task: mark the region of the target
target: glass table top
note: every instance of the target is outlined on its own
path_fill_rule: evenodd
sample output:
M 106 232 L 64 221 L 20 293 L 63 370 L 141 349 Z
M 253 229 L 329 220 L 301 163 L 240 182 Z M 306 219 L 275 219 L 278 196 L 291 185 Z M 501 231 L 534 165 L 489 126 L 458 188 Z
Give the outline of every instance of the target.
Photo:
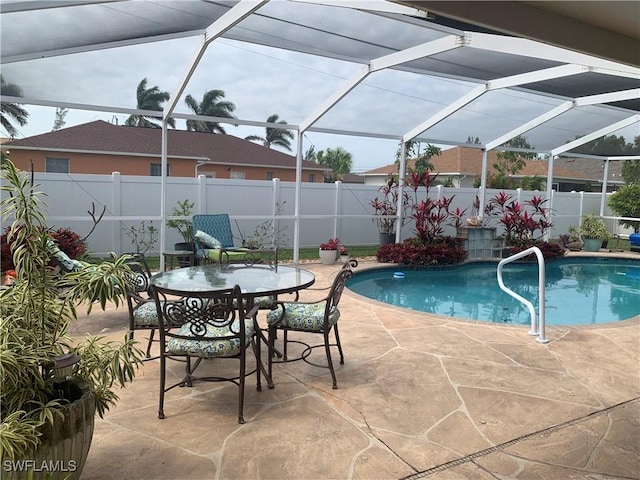
M 202 292 L 229 289 L 233 288 L 236 284 L 240 286 L 243 294 L 250 295 L 262 295 L 292 292 L 306 288 L 315 282 L 315 276 L 311 272 L 297 267 L 285 266 L 252 265 L 254 266 L 237 265 L 221 266 L 216 264 L 176 269 L 152 275 L 151 284 L 162 288 L 190 292 Z

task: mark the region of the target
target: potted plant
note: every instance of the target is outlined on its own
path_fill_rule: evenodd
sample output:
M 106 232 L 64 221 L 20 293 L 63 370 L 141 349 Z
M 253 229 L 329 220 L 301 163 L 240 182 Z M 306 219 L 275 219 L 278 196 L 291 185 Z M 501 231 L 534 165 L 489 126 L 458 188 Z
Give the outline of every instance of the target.
M 339 257 L 340 261 L 342 264 L 346 264 L 349 260 L 349 254 L 348 249 L 346 246 L 342 245 L 339 248 Z
M 191 220 L 184 220 L 179 219 L 175 220 L 168 220 L 166 224 L 168 228 L 176 229 L 179 233 L 183 240 L 184 241 L 173 244 L 176 251 L 194 251 L 194 237 L 193 226 Z M 178 201 L 172 212 L 172 216 L 178 216 L 187 217 L 191 215 L 195 204 L 188 199 L 181 200 L 183 201 Z
M 333 264 L 337 258 L 338 253 L 338 249 L 340 245 L 340 241 L 339 238 L 331 238 L 326 242 L 320 244 L 319 249 L 319 255 L 321 260 L 323 264 Z
M 109 301 L 120 303 L 131 268 L 126 264 L 127 256 L 93 265 L 83 264 L 75 271 L 59 270 L 51 264 L 54 257 L 60 261 L 59 252 L 51 238 L 39 200 L 41 195 L 31 183 L 28 175 L 8 161 L 2 165 L 3 191 L 7 194 L 1 201 L 3 221 L 12 221 L 8 239 L 15 266 L 13 284 L 0 290 L 0 304 L 3 308 L 0 323 L 0 340 L 2 348 L 0 399 L 2 478 L 79 478 L 90 446 L 95 414 L 101 415 L 119 399 L 114 391 L 132 380 L 136 369 L 141 362 L 142 353 L 126 335 L 123 343 L 103 341 L 100 337 L 87 336 L 79 342 L 68 335 L 70 323 L 77 320 L 76 305 L 88 302 L 88 313 L 94 301 L 104 309 Z
M 583 215 L 581 224 L 578 230 L 580 235 L 584 242 L 583 251 L 594 252 L 599 251 L 602 246 L 603 241 L 609 240 L 611 236 L 603 222 L 593 214 Z
M 399 195 L 398 188 L 398 183 L 395 177 L 391 176 L 387 180 L 378 190 L 379 195 L 370 201 L 370 205 L 373 209 L 373 221 L 377 226 L 379 233 L 379 241 L 380 245 L 384 245 L 395 242 L 395 227 L 397 218 L 392 218 L 397 215 L 397 211 Z M 408 195 L 405 191 L 403 205 L 407 205 L 408 201 Z

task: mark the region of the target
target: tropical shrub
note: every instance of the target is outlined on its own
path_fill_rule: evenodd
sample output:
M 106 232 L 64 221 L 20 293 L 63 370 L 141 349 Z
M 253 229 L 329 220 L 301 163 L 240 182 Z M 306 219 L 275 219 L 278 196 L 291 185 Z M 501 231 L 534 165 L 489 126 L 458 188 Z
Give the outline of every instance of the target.
M 567 251 L 564 245 L 559 242 L 553 242 L 537 241 L 528 246 L 517 245 L 513 246 L 509 249 L 509 255 L 514 255 L 532 246 L 536 246 L 540 249 L 545 261 L 549 261 L 564 257 Z M 535 253 L 523 258 L 524 261 L 536 261 Z
M 608 203 L 611 209 L 619 216 L 630 218 L 640 218 L 640 184 L 625 185 L 611 195 Z M 640 233 L 640 221 L 628 220 L 620 220 L 619 223 L 624 226 L 629 228 L 633 228 L 635 233 Z
M 520 203 L 511 195 L 501 191 L 490 200 L 485 207 L 485 213 L 491 218 L 497 219 L 497 223 L 503 226 L 505 230 L 505 246 L 518 246 L 527 248 L 537 241 L 541 241 L 542 237 L 547 234 L 553 225 L 547 218 L 550 210 L 543 205 L 549 200 L 538 196 L 533 196 L 530 200 Z
M 427 265 L 446 265 L 460 263 L 467 258 L 467 254 L 462 245 L 464 240 L 451 237 L 441 237 L 435 241 L 426 244 L 416 238 L 408 239 L 401 243 L 384 245 L 379 248 L 376 255 L 378 262 L 385 263 L 395 263 L 412 266 Z
M 49 235 L 63 252 L 68 255 L 71 259 L 80 259 L 87 252 L 87 246 L 85 241 L 76 233 L 69 228 L 59 228 L 58 230 L 49 230 Z M 9 243 L 8 238 L 12 237 L 10 234 L 11 227 L 6 227 L 4 234 L 0 237 L 1 247 L 1 268 L 3 272 L 9 270 L 15 269 L 12 252 L 11 254 L 13 242 Z

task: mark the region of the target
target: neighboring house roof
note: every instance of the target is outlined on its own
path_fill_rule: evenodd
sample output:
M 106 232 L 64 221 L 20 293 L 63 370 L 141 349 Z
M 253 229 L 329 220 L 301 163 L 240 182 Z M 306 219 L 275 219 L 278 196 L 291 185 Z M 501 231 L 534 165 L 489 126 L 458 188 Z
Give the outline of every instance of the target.
M 482 169 L 482 153 L 480 149 L 461 147 L 457 147 L 441 151 L 441 155 L 432 157 L 430 161 L 434 167 L 433 172 L 445 176 L 480 176 Z M 524 168 L 514 177 L 531 176 L 542 176 L 546 178 L 548 165 L 546 161 L 536 160 L 527 160 Z M 598 177 L 590 177 L 580 171 L 576 171 L 554 162 L 554 178 L 579 179 L 602 179 L 602 174 Z M 397 174 L 398 168 L 396 163 L 364 172 L 362 176 L 373 176 Z M 497 151 L 489 151 L 488 156 L 488 169 L 490 173 L 496 173 L 492 166 L 497 161 Z M 414 167 L 415 159 L 407 160 L 407 166 Z
M 342 182 L 344 183 L 359 184 L 364 184 L 365 181 L 363 176 L 358 174 L 348 173 L 349 174 L 344 174 L 342 177 Z
M 70 151 L 78 151 L 82 152 L 161 156 L 161 129 L 113 125 L 101 120 L 91 122 L 9 142 L 4 146 L 13 148 Z M 216 134 L 169 129 L 167 144 L 169 157 L 208 160 L 218 164 L 261 166 L 270 166 L 284 168 L 295 168 L 296 158 L 292 156 L 231 135 Z M 312 162 L 302 160 L 302 167 L 307 170 L 318 170 L 324 172 L 327 168 Z
M 604 174 L 604 161 L 599 161 L 595 159 L 579 158 L 571 158 L 559 157 L 554 162 L 555 165 L 562 166 L 572 170 L 581 172 L 589 178 L 592 179 L 601 181 Z M 607 182 L 625 183 L 622 176 L 623 161 L 609 161 Z

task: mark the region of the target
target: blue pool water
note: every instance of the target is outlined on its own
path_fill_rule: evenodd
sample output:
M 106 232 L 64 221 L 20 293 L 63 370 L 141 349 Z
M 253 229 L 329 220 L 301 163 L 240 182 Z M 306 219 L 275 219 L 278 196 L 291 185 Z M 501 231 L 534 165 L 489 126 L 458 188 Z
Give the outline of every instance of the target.
M 530 324 L 530 316 L 527 307 L 499 289 L 496 275 L 497 263 L 482 262 L 453 267 L 422 269 L 382 268 L 356 272 L 347 283 L 347 288 L 361 295 L 386 303 L 410 309 L 462 318 L 525 325 Z M 632 260 L 588 258 L 554 260 L 546 265 L 546 324 L 551 325 L 577 325 L 603 323 L 626 319 L 640 314 L 640 262 Z M 506 286 L 533 303 L 537 313 L 538 307 L 538 264 L 508 264 L 503 269 L 504 282 Z M 405 277 L 393 274 L 403 272 Z

